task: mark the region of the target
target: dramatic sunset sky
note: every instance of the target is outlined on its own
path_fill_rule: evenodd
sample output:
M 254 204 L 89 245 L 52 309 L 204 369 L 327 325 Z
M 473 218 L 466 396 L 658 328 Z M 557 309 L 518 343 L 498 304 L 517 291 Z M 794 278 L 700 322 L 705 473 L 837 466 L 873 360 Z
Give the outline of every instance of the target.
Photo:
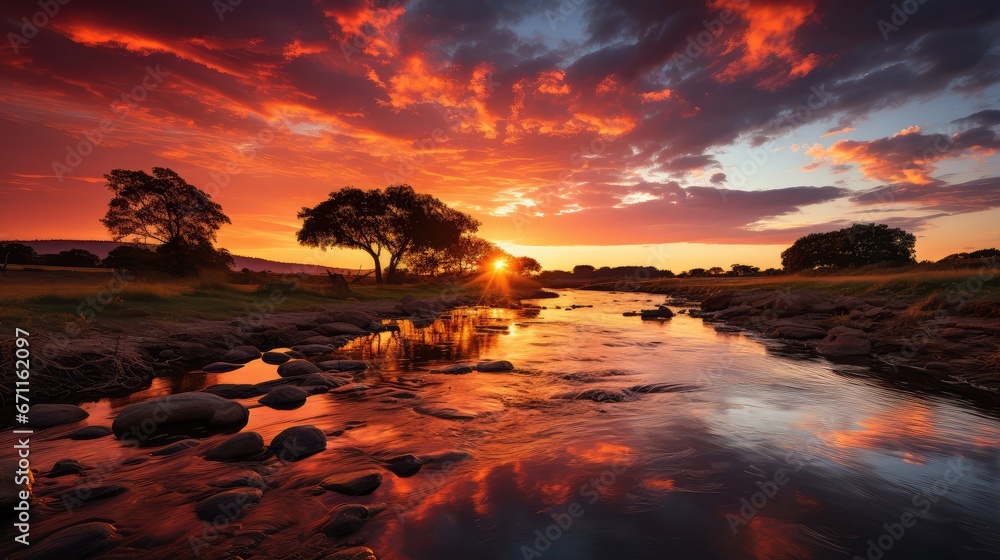
M 953 252 L 1000 245 L 1000 5 L 995 1 L 710 0 L 706 2 L 557 0 L 284 1 L 218 0 L 164 2 L 49 0 L 59 11 L 48 17 L 36 1 L 6 1 L 0 9 L 5 37 L 0 55 L 0 239 L 108 239 L 100 220 L 110 196 L 101 176 L 115 168 L 169 167 L 214 196 L 234 222 L 219 232 L 219 245 L 241 255 L 343 266 L 371 265 L 365 254 L 321 252 L 296 246 L 297 211 L 345 185 L 370 188 L 405 182 L 481 219 L 480 234 L 516 254 L 535 256 L 547 269 L 592 264 L 641 264 L 680 270 L 739 262 L 778 267 L 780 251 L 800 235 L 876 220 L 917 233 L 918 259 L 937 259 Z M 42 23 L 35 32 L 22 18 Z

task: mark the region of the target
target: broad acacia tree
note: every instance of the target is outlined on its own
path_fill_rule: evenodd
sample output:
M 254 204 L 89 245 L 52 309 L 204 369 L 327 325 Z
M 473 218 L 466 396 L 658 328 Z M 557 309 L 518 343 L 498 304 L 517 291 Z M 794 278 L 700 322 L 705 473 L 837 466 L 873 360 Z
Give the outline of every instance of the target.
M 892 228 L 884 224 L 855 224 L 850 227 L 831 232 L 809 234 L 797 240 L 781 254 L 783 267 L 788 271 L 799 271 L 822 267 L 847 268 L 883 263 L 907 263 L 914 262 L 916 236 L 898 228 Z
M 222 225 L 231 223 L 219 204 L 212 201 L 210 195 L 189 184 L 171 169 L 154 167 L 151 175 L 143 171 L 117 169 L 104 176 L 108 182 L 107 186 L 114 194 L 105 217 L 101 220 L 117 241 L 130 236 L 135 236 L 156 240 L 163 244 L 182 244 L 192 246 L 210 244 L 215 241 L 217 232 Z
M 189 184 L 171 169 L 154 167 L 151 175 L 143 171 L 116 169 L 105 176 L 109 190 L 114 194 L 105 217 L 101 220 L 116 241 L 129 237 L 140 237 L 160 242 L 157 252 L 173 274 L 182 274 L 196 271 L 198 267 L 226 268 L 233 263 L 227 252 L 214 250 L 213 244 L 220 226 L 231 223 L 218 203 L 212 201 L 210 195 Z
M 334 247 L 361 250 L 372 256 L 376 282 L 392 281 L 399 265 L 407 256 L 424 251 L 443 249 L 459 242 L 463 235 L 475 232 L 480 224 L 470 216 L 449 207 L 432 195 L 416 193 L 408 184 L 366 191 L 351 186 L 331 193 L 328 199 L 311 208 L 303 208 L 298 215 L 304 224 L 297 234 L 298 241 L 304 245 L 323 248 Z M 388 257 L 385 279 L 382 273 L 382 256 Z

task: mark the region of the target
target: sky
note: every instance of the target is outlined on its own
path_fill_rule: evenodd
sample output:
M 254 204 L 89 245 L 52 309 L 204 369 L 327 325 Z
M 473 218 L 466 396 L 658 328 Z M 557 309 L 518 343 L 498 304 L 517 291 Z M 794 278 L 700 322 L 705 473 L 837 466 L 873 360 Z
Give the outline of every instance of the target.
M 804 234 L 875 221 L 917 234 L 917 259 L 939 259 L 951 253 L 1000 245 L 1000 6 L 994 1 L 715 0 L 682 2 L 559 0 L 348 0 L 101 2 L 17 0 L 0 5 L 5 38 L 0 46 L 0 239 L 110 239 L 100 222 L 111 196 L 102 177 L 113 169 L 171 168 L 220 203 L 233 222 L 219 231 L 218 244 L 239 255 L 334 266 L 371 265 L 364 253 L 309 249 L 296 244 L 297 212 L 342 187 L 378 188 L 405 182 L 481 220 L 480 235 L 516 254 L 535 257 L 547 269 L 632 264 L 675 270 L 740 263 L 780 267 L 780 251 Z

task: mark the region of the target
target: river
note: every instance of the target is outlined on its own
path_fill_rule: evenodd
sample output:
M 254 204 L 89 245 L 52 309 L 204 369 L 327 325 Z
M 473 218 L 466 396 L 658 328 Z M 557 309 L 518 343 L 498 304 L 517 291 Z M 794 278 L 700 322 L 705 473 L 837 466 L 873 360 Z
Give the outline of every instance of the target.
M 44 473 L 57 459 L 74 458 L 89 466 L 90 478 L 130 484 L 129 492 L 65 513 L 49 497 L 88 479 L 38 477 L 33 532 L 38 535 L 86 520 L 112 521 L 125 538 L 105 558 L 220 558 L 237 551 L 244 557 L 311 559 L 345 543 L 368 546 L 382 559 L 563 559 L 996 558 L 1000 553 L 1000 436 L 996 403 L 973 398 L 943 383 L 925 384 L 860 364 L 835 364 L 794 346 L 744 333 L 721 332 L 683 313 L 662 322 L 622 316 L 622 312 L 663 303 L 662 295 L 566 291 L 559 298 L 536 301 L 544 310 L 464 309 L 421 329 L 401 320 L 401 331 L 356 339 L 336 355 L 370 362 L 371 368 L 357 377 L 372 388 L 359 394 L 317 394 L 295 410 L 274 410 L 244 399 L 252 407 L 248 426 L 268 440 L 287 427 L 311 423 L 330 435 L 326 451 L 298 462 L 220 463 L 203 460 L 204 449 L 227 436 L 213 435 L 195 447 L 167 456 L 149 456 L 151 449 L 126 447 L 111 438 L 83 441 L 55 439 L 66 427 L 35 434 L 32 463 Z M 211 532 L 194 516 L 194 503 L 213 492 L 206 482 L 247 467 L 259 472 L 267 483 L 262 500 L 238 524 Z M 220 383 L 254 383 L 277 378 L 274 366 L 255 361 L 232 373 L 158 378 L 147 392 L 85 404 L 89 424 L 109 426 L 117 412 L 131 402 Z M 350 498 L 316 488 L 324 476 L 373 468 L 379 458 L 410 452 L 428 462 L 417 475 L 403 479 L 385 471 L 382 485 L 370 496 Z M 389 508 L 345 540 L 332 540 L 316 531 L 332 507 L 344 502 L 385 502 Z M 443 375 L 430 369 L 482 359 L 510 360 L 516 372 Z

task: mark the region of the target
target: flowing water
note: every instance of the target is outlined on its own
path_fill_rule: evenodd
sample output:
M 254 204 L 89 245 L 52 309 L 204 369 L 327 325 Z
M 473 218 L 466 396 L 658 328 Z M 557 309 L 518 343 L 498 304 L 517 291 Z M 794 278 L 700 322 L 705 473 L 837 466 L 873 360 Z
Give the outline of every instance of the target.
M 872 372 L 867 365 L 834 364 L 794 347 L 742 333 L 722 333 L 684 314 L 662 322 L 622 316 L 622 312 L 663 302 L 660 296 L 564 291 L 559 299 L 538 301 L 546 310 L 460 310 L 421 329 L 403 320 L 400 331 L 357 339 L 336 354 L 369 361 L 373 367 L 355 377 L 372 388 L 360 394 L 318 394 L 296 410 L 273 410 L 244 399 L 252 407 L 248 426 L 268 440 L 286 427 L 311 424 L 330 434 L 327 450 L 298 462 L 215 463 L 200 457 L 223 434 L 206 438 L 198 446 L 165 456 L 150 456 L 150 448 L 130 448 L 111 438 L 79 442 L 56 438 L 70 426 L 35 434 L 32 464 L 44 472 L 58 459 L 75 458 L 88 466 L 90 481 L 128 483 L 130 491 L 65 513 L 51 497 L 89 479 L 38 477 L 33 533 L 38 538 L 58 528 L 93 519 L 113 522 L 124 536 L 123 543 L 103 558 L 190 558 L 225 558 L 233 550 L 244 557 L 311 559 L 350 543 L 371 547 L 382 559 L 795 558 L 994 558 L 1000 555 L 1000 432 L 996 403 L 955 394 L 941 382 L 917 391 L 916 378 Z M 250 467 L 268 482 L 262 501 L 232 527 L 207 527 L 195 517 L 194 503 L 218 491 L 207 482 Z M 128 397 L 85 404 L 89 424 L 108 425 L 123 406 L 154 396 L 199 389 L 215 383 L 254 383 L 277 378 L 275 367 L 258 361 L 232 373 L 158 378 L 149 390 Z M 376 467 L 380 459 L 406 452 L 427 462 L 417 475 L 402 479 L 385 470 L 383 484 L 371 495 L 352 499 L 317 487 L 325 476 Z M 330 539 L 316 531 L 333 507 L 344 502 L 387 502 L 388 508 L 347 539 Z M 481 359 L 510 360 L 516 372 L 445 375 L 429 371 L 445 365 Z

